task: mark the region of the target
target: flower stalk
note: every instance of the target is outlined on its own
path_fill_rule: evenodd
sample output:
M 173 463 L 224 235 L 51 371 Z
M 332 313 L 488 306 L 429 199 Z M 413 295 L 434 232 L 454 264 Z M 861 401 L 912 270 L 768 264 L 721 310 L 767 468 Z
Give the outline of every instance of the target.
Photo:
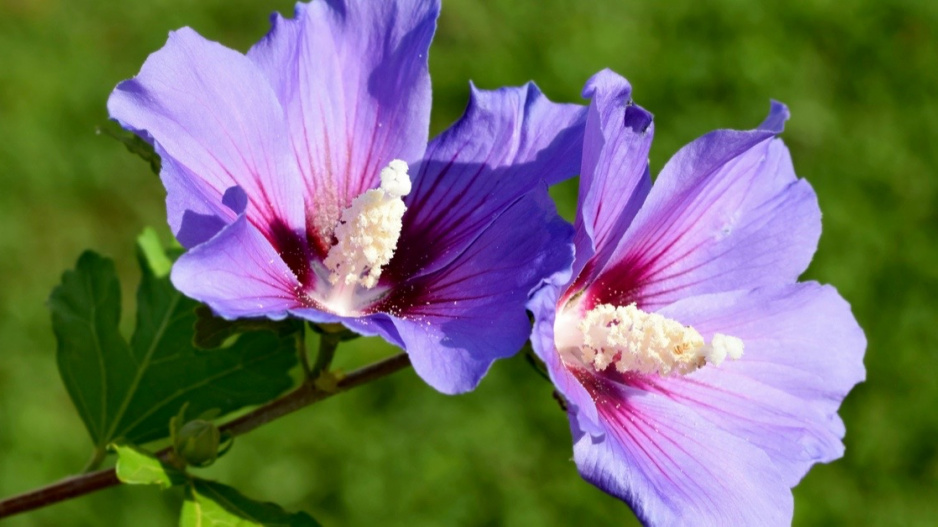
M 320 331 L 319 348 L 316 359 L 312 367 L 309 371 L 309 378 L 314 381 L 324 374 L 328 372 L 338 346 L 341 342 L 347 338 L 347 332 L 343 329 L 338 331 L 333 331 L 329 329 L 324 329 Z

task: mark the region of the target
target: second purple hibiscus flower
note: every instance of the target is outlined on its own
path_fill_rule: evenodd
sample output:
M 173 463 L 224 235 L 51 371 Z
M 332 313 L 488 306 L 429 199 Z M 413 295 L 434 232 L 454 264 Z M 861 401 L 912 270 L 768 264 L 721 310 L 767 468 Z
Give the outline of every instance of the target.
M 495 359 L 514 354 L 526 341 L 530 325 L 523 306 L 531 290 L 546 276 L 570 265 L 569 228 L 558 218 L 545 186 L 576 173 L 585 111 L 581 106 L 552 104 L 533 85 L 490 91 L 473 90 L 469 107 L 461 120 L 427 145 L 431 95 L 427 56 L 439 9 L 438 1 L 321 0 L 297 6 L 294 20 L 274 17 L 272 32 L 245 55 L 208 41 L 187 27 L 171 34 L 166 46 L 149 57 L 137 76 L 118 85 L 107 105 L 113 118 L 152 142 L 163 161 L 161 177 L 167 190 L 168 221 L 187 251 L 174 266 L 171 280 L 184 294 L 206 303 L 223 317 L 296 316 L 318 323 L 340 323 L 359 334 L 378 335 L 408 351 L 418 375 L 447 394 L 473 389 Z
M 820 214 L 813 189 L 795 175 L 786 147 L 776 138 L 789 112 L 776 102 L 765 122 L 755 131 L 713 131 L 683 148 L 667 163 L 652 187 L 647 159 L 653 133 L 652 115 L 631 102 L 631 86 L 616 74 L 604 70 L 588 82 L 584 95 L 591 98 L 584 140 L 573 270 L 559 275 L 531 301 L 536 320 L 532 343 L 567 403 L 576 463 L 583 478 L 627 502 L 646 525 L 790 525 L 794 504 L 790 490 L 814 463 L 830 461 L 842 456 L 844 427 L 836 411 L 849 390 L 864 377 L 862 358 L 866 341 L 848 306 L 832 287 L 797 280 L 812 259 L 820 233 Z

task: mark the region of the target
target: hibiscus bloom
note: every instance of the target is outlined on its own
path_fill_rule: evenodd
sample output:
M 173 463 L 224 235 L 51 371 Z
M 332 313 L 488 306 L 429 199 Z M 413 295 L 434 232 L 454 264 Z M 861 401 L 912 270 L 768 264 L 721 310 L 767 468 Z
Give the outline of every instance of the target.
M 652 187 L 647 159 L 653 132 L 652 115 L 630 102 L 631 87 L 623 78 L 604 70 L 587 83 L 583 97 L 591 97 L 584 140 L 573 269 L 536 293 L 530 304 L 536 319 L 532 341 L 559 392 L 565 397 L 574 440 L 574 459 L 583 478 L 627 502 L 642 521 L 650 525 L 775 525 L 791 523 L 793 508 L 791 490 L 815 462 L 828 462 L 842 456 L 844 427 L 836 412 L 847 392 L 864 377 L 862 358 L 866 341 L 848 306 L 832 287 L 796 280 L 810 262 L 820 235 L 820 212 L 811 186 L 795 176 L 786 146 L 776 138 L 789 114 L 784 106 L 774 102 L 767 120 L 755 131 L 713 131 L 683 148 L 668 162 Z
M 294 20 L 273 16 L 271 32 L 244 55 L 205 39 L 188 27 L 171 33 L 166 45 L 148 58 L 137 76 L 117 86 L 107 105 L 113 119 L 151 142 L 163 161 L 161 177 L 167 191 L 168 223 L 187 251 L 173 266 L 172 281 L 181 292 L 207 304 L 223 318 L 297 316 L 316 323 L 339 323 L 362 335 L 378 335 L 407 351 L 418 374 L 436 389 L 452 394 L 473 388 L 494 360 L 517 352 L 531 329 L 523 306 L 532 288 L 546 276 L 569 264 L 569 226 L 557 217 L 545 185 L 574 174 L 586 108 L 549 102 L 534 85 L 490 91 L 472 89 L 470 104 L 461 120 L 428 144 L 431 89 L 427 58 L 439 11 L 438 0 L 323 0 L 297 5 Z

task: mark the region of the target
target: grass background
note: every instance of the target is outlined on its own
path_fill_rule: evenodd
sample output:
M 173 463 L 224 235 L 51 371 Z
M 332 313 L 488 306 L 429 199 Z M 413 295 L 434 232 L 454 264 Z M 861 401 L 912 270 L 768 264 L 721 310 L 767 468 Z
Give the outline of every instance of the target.
M 854 390 L 841 409 L 847 425 L 847 456 L 833 464 L 815 467 L 796 489 L 795 525 L 938 525 L 938 338 L 938 229 L 938 131 L 938 3 L 930 1 L 810 1 L 756 5 L 738 0 L 657 2 L 550 0 L 446 0 L 430 59 L 434 88 L 433 133 L 440 131 L 463 112 L 470 79 L 486 89 L 535 79 L 554 100 L 578 101 L 581 84 L 596 70 L 609 66 L 632 80 L 635 100 L 655 113 L 657 133 L 651 157 L 654 171 L 681 145 L 713 128 L 749 128 L 762 120 L 770 97 L 789 103 L 793 116 L 784 135 L 798 172 L 816 188 L 824 215 L 824 232 L 817 255 L 806 277 L 834 284 L 850 302 L 869 339 L 868 381 Z M 267 31 L 269 12 L 292 13 L 291 1 L 153 0 L 138 3 L 95 0 L 0 0 L 0 495 L 16 494 L 80 470 L 91 447 L 57 374 L 45 297 L 85 247 L 116 257 L 125 285 L 126 311 L 132 308 L 134 236 L 146 225 L 159 226 L 166 241 L 162 186 L 145 164 L 93 130 L 106 119 L 105 101 L 114 84 L 136 73 L 146 56 L 164 43 L 167 31 L 185 25 L 243 52 Z M 327 525 L 619 525 L 635 522 L 627 507 L 580 480 L 572 463 L 568 427 L 547 386 L 519 358 L 498 363 L 477 392 L 452 399 L 431 391 L 410 371 L 328 401 L 238 439 L 231 453 L 208 473 L 254 497 L 309 511 Z M 175 524 L 180 495 L 147 488 L 117 488 L 4 521 L 9 527 L 103 525 L 162 526 Z M 365 341 L 341 355 L 342 364 L 353 365 L 389 352 L 379 341 Z M 561 211 L 572 213 L 575 186 L 557 188 Z

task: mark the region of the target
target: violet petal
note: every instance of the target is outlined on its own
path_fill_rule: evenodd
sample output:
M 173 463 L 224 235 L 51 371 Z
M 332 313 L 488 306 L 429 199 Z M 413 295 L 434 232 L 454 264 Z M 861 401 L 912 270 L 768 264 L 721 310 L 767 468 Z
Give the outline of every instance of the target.
M 207 304 L 219 315 L 226 318 L 249 317 L 266 317 L 277 319 L 285 317 L 289 309 L 301 306 L 296 297 L 300 284 L 294 274 L 265 237 L 242 214 L 235 222 L 227 226 L 211 239 L 191 249 L 181 256 L 173 266 L 171 277 L 173 284 L 188 296 Z
M 155 142 L 169 172 L 162 177 L 167 187 L 171 227 L 179 228 L 185 209 L 172 202 L 194 201 L 184 196 L 193 192 L 217 211 L 222 210 L 221 200 L 226 190 L 234 186 L 242 187 L 250 201 L 246 213 L 248 220 L 273 240 L 277 236 L 270 227 L 278 223 L 295 232 L 304 232 L 304 215 L 299 172 L 293 155 L 284 139 L 287 130 L 283 110 L 269 84 L 255 65 L 244 56 L 217 43 L 206 40 L 188 27 L 171 33 L 165 46 L 147 59 L 137 76 L 118 85 L 108 101 L 109 114 L 126 128 L 149 135 Z
M 428 52 L 439 12 L 439 0 L 398 0 L 364 1 L 322 0 L 307 4 L 297 3 L 294 20 L 273 15 L 270 33 L 248 52 L 248 56 L 269 80 L 286 112 L 289 130 L 283 141 L 292 145 L 302 175 L 309 231 L 316 252 L 323 258 L 331 243 L 331 232 L 341 213 L 357 195 L 377 186 L 379 171 L 395 159 L 413 162 L 419 159 L 427 144 L 430 112 L 431 88 L 428 66 Z
M 405 200 L 408 207 L 397 252 L 387 270 L 388 276 L 394 278 L 430 273 L 447 265 L 495 221 L 499 214 L 524 194 L 531 191 L 542 181 L 551 183 L 576 175 L 585 109 L 580 105 L 554 103 L 548 100 L 532 82 L 524 86 L 489 91 L 472 88 L 470 101 L 464 116 L 429 144 L 425 160 L 416 168 L 413 191 Z
M 529 324 L 525 309 L 528 294 L 543 278 L 570 265 L 572 258 L 570 226 L 558 217 L 544 187 L 537 193 L 523 197 L 505 212 L 447 267 L 401 285 L 381 308 L 390 313 L 418 374 L 433 387 L 445 393 L 458 393 L 474 389 L 494 360 L 512 355 L 522 347 L 529 334 Z
M 667 164 L 629 230 L 619 243 L 605 270 L 590 288 L 594 302 L 624 305 L 636 301 L 648 311 L 688 296 L 794 282 L 811 261 L 820 233 L 820 212 L 814 192 L 807 182 L 796 177 L 787 148 L 768 131 L 743 132 L 723 130 L 708 134 L 683 148 Z

